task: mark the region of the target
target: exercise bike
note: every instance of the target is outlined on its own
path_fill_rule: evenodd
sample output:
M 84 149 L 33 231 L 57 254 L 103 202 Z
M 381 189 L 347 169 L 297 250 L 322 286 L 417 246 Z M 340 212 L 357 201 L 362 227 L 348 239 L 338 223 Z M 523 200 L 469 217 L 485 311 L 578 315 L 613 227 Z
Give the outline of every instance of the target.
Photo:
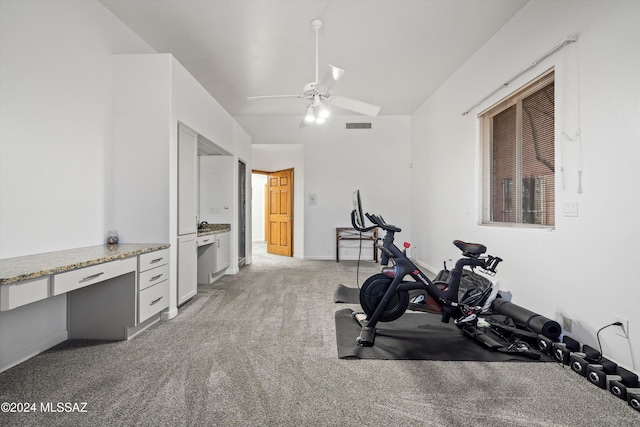
M 487 248 L 483 245 L 456 240 L 452 243 L 462 251 L 462 256 L 451 271 L 448 282 L 433 282 L 407 257 L 406 250 L 411 246 L 406 242 L 402 251 L 394 245 L 394 235 L 402 229 L 385 222 L 381 216 L 367 213 L 363 215 L 362 205 L 359 190 L 353 193 L 353 210 L 351 214 L 352 225 L 357 231 L 367 232 L 379 227 L 386 232 L 381 244 L 376 245 L 381 251 L 381 263 L 383 267 L 381 273 L 369 277 L 360 288 L 360 303 L 367 317 L 366 322 L 357 338 L 358 344 L 362 346 L 374 346 L 377 323 L 394 321 L 404 314 L 409 304 L 409 291 L 419 289 L 424 291 L 441 310 L 442 322 L 447 323 L 453 318 L 456 325 L 461 328 L 475 321 L 478 315 L 483 309 L 481 303 L 486 300 L 491 292 L 490 287 L 481 292 L 466 293 L 460 300 L 458 294 L 464 266 L 479 268 L 489 275 L 494 275 L 501 258 L 485 254 Z M 366 228 L 364 216 L 374 224 Z M 414 280 L 404 280 L 408 276 Z M 388 266 L 390 260 L 393 266 Z

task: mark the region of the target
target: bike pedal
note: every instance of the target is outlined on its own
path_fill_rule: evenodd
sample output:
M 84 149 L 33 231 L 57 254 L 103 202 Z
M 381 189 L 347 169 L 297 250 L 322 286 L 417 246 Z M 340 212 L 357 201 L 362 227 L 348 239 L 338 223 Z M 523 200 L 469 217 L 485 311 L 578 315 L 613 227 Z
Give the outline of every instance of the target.
M 471 314 L 456 320 L 453 322 L 457 325 L 462 325 L 460 324 L 470 323 L 476 320 L 477 317 L 475 313 L 474 313 L 472 314 Z

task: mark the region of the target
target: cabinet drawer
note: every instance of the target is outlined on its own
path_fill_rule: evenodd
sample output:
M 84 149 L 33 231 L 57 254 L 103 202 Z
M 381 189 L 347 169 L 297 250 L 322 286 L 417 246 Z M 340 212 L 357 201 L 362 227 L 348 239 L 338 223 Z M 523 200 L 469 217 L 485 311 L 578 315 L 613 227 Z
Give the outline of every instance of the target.
M 139 292 L 138 297 L 138 322 L 141 323 L 169 306 L 169 281 L 167 280 L 149 287 Z
M 169 248 L 140 255 L 139 256 L 139 260 L 138 271 L 141 272 L 169 263 Z
M 29 304 L 49 297 L 49 290 L 50 276 L 29 280 L 13 284 L 9 284 L 0 286 L 0 311 L 4 311 L 13 309 L 23 305 Z
M 97 283 L 128 273 L 136 270 L 137 262 L 136 256 L 124 259 L 113 261 L 54 275 L 53 278 L 52 295 L 54 296 Z
M 197 242 L 198 247 L 215 243 L 216 241 L 216 236 L 213 234 L 209 235 L 208 235 L 197 237 L 196 243 Z
M 169 273 L 169 265 L 165 263 L 165 265 L 142 272 L 139 275 L 139 290 L 142 290 L 148 287 L 161 282 L 168 279 Z

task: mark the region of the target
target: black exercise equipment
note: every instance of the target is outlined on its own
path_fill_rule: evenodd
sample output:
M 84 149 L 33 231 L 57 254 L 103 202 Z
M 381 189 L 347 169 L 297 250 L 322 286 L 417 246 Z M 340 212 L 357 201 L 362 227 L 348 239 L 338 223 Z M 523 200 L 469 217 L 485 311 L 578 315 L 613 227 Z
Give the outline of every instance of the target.
M 612 394 L 621 399 L 627 401 L 628 396 L 628 392 L 635 393 L 640 393 L 640 384 L 638 380 L 638 375 L 619 366 L 616 370 L 616 374 L 622 377 L 618 380 L 612 380 L 609 384 L 609 390 Z
M 554 342 L 552 345 L 552 350 L 551 354 L 556 361 L 565 365 L 569 365 L 571 352 L 578 352 L 580 349 L 580 343 L 574 339 L 570 337 L 565 335 L 562 340 L 562 342 Z
M 616 372 L 618 368 L 617 364 L 606 359 L 602 359 L 596 364 L 591 364 L 587 365 L 585 375 L 588 380 L 593 384 L 603 389 L 609 389 L 611 381 L 619 381 L 623 378 Z
M 586 369 L 587 365 L 592 364 L 598 363 L 602 358 L 600 352 L 594 348 L 587 345 L 582 345 L 582 352 L 571 352 L 569 356 L 569 365 L 573 371 L 583 376 L 586 376 Z
M 492 307 L 495 312 L 509 316 L 518 326 L 523 327 L 552 340 L 556 340 L 561 335 L 561 327 L 558 322 L 552 320 L 498 297 L 493 303 Z
M 489 296 L 491 289 L 476 292 L 472 291 L 459 300 L 458 291 L 464 266 L 472 268 L 478 267 L 491 275 L 495 274 L 497 265 L 501 262 L 501 258 L 484 254 L 487 248 L 481 244 L 464 242 L 456 239 L 453 244 L 461 250 L 463 258 L 459 259 L 450 273 L 449 281 L 434 283 L 407 257 L 406 250 L 410 245 L 405 243 L 403 252 L 394 245 L 394 235 L 402 229 L 385 222 L 381 216 L 363 213 L 360 192 L 356 191 L 353 198 L 353 209 L 351 216 L 353 228 L 361 232 L 371 231 L 377 227 L 387 231 L 382 244 L 377 246 L 381 251 L 381 265 L 386 266 L 391 262 L 392 266 L 383 268 L 381 273 L 372 276 L 365 281 L 360 290 L 360 303 L 367 316 L 367 322 L 362 328 L 357 340 L 361 346 L 374 346 L 377 322 L 389 322 L 400 318 L 405 312 L 409 303 L 409 290 L 423 289 L 442 309 L 441 320 L 446 324 L 453 317 L 457 326 L 461 327 L 475 321 L 483 308 L 482 304 Z M 365 216 L 374 224 L 369 227 L 365 226 Z M 407 276 L 414 280 L 404 280 Z

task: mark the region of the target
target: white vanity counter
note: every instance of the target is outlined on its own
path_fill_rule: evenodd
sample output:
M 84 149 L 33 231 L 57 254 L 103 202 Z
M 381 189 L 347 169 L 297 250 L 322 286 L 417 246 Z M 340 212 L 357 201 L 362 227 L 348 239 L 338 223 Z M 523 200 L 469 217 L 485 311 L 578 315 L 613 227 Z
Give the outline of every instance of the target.
M 101 245 L 51 252 L 4 259 L 0 259 L 0 285 L 15 283 L 53 274 L 59 273 L 147 253 L 168 248 L 169 244 L 118 244 L 114 245 Z
M 119 244 L 115 245 L 102 245 L 10 258 L 0 259 L 0 372 L 67 339 L 127 340 L 160 319 L 160 312 L 169 306 L 169 244 Z

